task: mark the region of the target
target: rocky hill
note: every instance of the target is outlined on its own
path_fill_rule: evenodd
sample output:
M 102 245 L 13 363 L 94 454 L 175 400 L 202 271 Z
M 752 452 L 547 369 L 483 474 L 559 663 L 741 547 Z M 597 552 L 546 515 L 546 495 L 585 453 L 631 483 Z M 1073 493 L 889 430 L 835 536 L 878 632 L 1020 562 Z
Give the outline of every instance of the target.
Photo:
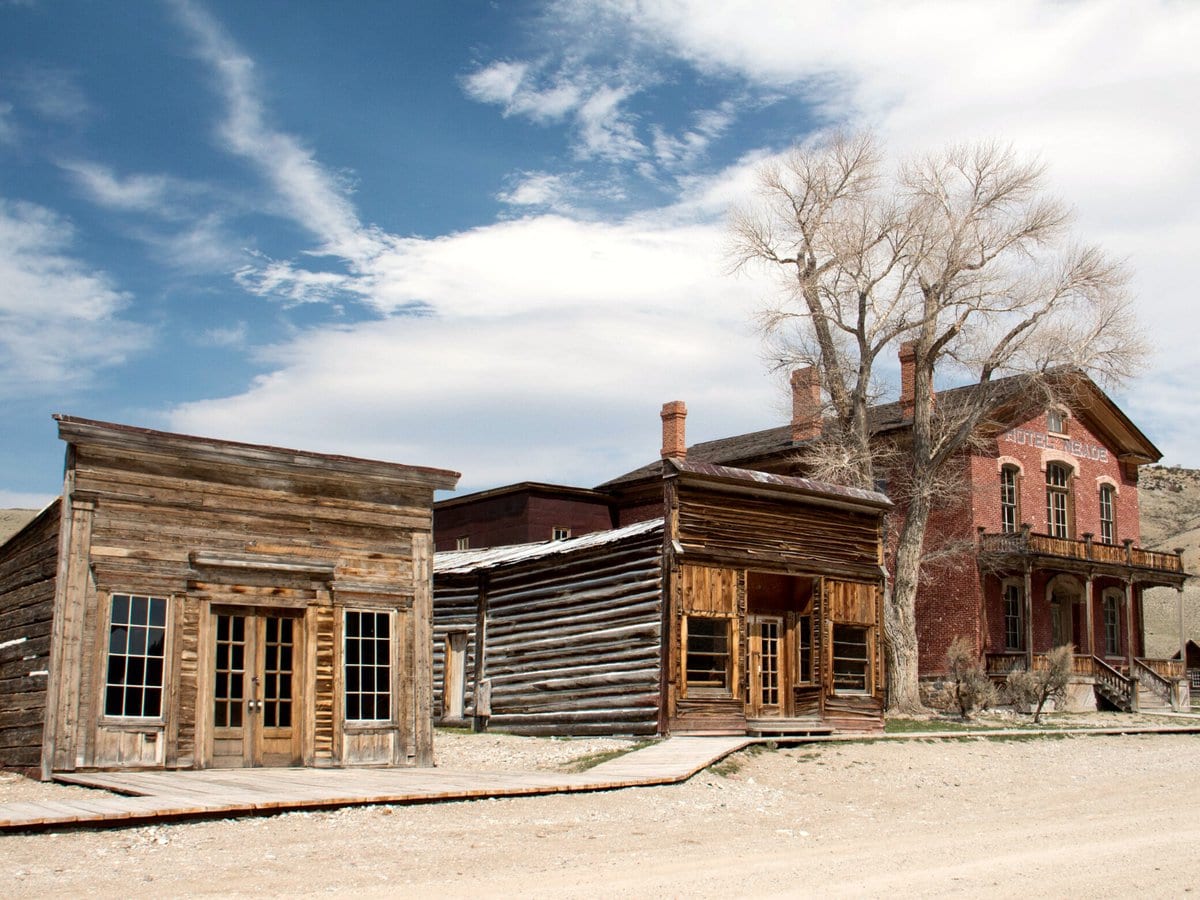
M 1141 545 L 1151 549 L 1171 551 L 1182 547 L 1185 570 L 1191 573 L 1200 572 L 1200 470 L 1169 467 L 1151 466 L 1142 469 L 1139 481 L 1139 501 L 1141 516 Z M 1173 588 L 1147 590 L 1144 599 L 1147 652 L 1149 656 L 1172 656 L 1178 652 L 1178 594 Z M 1189 638 L 1200 641 L 1200 579 L 1192 579 L 1184 589 L 1184 630 Z
M 0 542 L 1 544 L 31 521 L 38 514 L 39 510 L 17 509 L 0 509 Z

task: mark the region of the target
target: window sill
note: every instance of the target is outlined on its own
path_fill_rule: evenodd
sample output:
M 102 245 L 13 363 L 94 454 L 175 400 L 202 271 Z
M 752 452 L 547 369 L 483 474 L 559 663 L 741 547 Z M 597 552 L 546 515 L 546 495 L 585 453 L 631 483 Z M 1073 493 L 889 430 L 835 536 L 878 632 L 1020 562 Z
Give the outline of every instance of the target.
M 102 718 L 98 721 L 98 726 L 111 731 L 132 732 L 164 732 L 166 723 L 160 718 L 133 719 L 129 718 Z
M 393 730 L 397 727 L 397 723 L 393 721 L 364 721 L 357 720 L 344 722 L 343 730 L 345 734 L 352 734 L 367 733 Z

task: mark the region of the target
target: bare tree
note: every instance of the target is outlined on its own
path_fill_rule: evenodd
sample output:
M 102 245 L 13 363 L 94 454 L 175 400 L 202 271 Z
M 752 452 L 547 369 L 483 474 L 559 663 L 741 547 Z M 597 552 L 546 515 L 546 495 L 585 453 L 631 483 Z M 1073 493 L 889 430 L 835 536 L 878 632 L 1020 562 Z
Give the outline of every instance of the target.
M 959 146 L 892 165 L 871 136 L 838 136 L 828 142 L 801 147 L 761 170 L 759 197 L 732 218 L 733 268 L 762 263 L 779 272 L 784 290 L 760 319 L 773 364 L 780 369 L 812 364 L 819 372 L 828 407 L 824 434 L 804 450 L 803 464 L 817 477 L 869 488 L 884 476 L 900 510 L 891 558 L 892 578 L 885 608 L 889 706 L 893 712 L 920 710 L 915 604 L 931 510 L 963 482 L 954 475 L 966 451 L 987 435 L 1001 406 L 1018 400 L 1035 405 L 1065 400 L 1083 372 L 1108 385 L 1131 372 L 1142 353 L 1123 267 L 1095 248 L 1070 241 L 1068 209 L 1044 194 L 1042 167 L 993 142 Z M 867 412 L 877 396 L 874 374 L 878 358 L 911 341 L 915 378 L 910 428 L 886 440 L 873 435 Z M 975 385 L 949 399 L 935 399 L 934 372 Z M 998 378 L 1023 374 L 1019 399 Z

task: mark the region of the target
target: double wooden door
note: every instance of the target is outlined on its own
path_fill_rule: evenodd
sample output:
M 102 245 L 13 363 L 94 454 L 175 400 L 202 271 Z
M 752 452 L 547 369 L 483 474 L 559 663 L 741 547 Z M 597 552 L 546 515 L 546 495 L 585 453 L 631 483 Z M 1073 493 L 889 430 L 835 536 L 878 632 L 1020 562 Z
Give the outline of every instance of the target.
M 302 709 L 300 694 L 303 682 L 300 660 L 302 620 L 298 615 L 272 611 L 214 610 L 212 647 L 214 654 L 212 702 L 213 745 L 212 764 L 217 767 L 280 766 L 300 764 L 298 712 Z

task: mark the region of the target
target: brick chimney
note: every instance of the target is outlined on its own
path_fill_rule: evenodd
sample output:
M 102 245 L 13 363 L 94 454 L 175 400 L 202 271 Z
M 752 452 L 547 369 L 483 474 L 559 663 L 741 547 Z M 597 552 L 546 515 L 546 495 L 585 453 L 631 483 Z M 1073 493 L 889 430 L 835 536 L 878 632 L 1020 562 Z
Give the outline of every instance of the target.
M 685 459 L 687 454 L 685 427 L 687 411 L 685 403 L 681 401 L 672 401 L 664 404 L 661 411 L 662 425 L 662 445 L 661 454 L 662 458 L 670 458 Z
M 820 436 L 822 429 L 822 409 L 820 380 L 816 368 L 812 366 L 794 370 L 791 374 L 793 409 L 791 424 L 791 435 L 793 443 L 798 443 Z
M 902 417 L 906 419 L 913 417 L 915 405 L 916 357 L 916 341 L 909 341 L 901 344 L 899 350 L 899 358 L 901 369 L 901 384 L 900 401 L 902 409 Z M 931 408 L 937 398 L 931 384 L 930 387 L 930 398 Z
M 901 382 L 900 401 L 902 409 L 902 417 L 907 419 L 913 417 L 915 402 L 916 341 L 908 341 L 901 344 L 899 350 L 899 357 L 901 372 Z

